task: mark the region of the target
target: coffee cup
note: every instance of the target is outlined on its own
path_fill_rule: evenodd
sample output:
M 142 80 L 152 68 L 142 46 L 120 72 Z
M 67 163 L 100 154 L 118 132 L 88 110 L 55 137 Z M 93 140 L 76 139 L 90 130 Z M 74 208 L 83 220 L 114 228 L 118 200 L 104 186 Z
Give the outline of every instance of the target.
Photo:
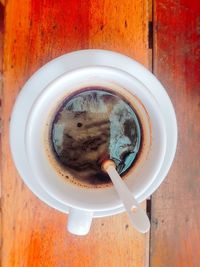
M 147 87 L 140 81 L 128 73 L 117 68 L 105 66 L 90 66 L 79 68 L 66 72 L 48 84 L 35 100 L 29 112 L 28 118 L 25 127 L 25 149 L 30 169 L 34 177 L 43 190 L 59 202 L 69 207 L 68 225 L 68 229 L 71 233 L 79 235 L 87 234 L 90 228 L 94 212 L 99 211 L 107 211 L 120 207 L 122 204 L 112 184 L 99 186 L 93 186 L 87 187 L 74 184 L 74 177 L 60 166 L 56 161 L 49 144 L 49 129 L 51 128 L 52 118 L 65 99 L 84 91 L 88 88 L 107 88 L 111 92 L 124 99 L 136 112 L 140 122 L 142 138 L 139 154 L 136 159 L 123 176 L 124 181 L 132 192 L 136 199 L 142 199 L 144 192 L 148 190 L 155 181 L 163 163 L 166 150 L 166 129 L 162 113 L 156 100 Z

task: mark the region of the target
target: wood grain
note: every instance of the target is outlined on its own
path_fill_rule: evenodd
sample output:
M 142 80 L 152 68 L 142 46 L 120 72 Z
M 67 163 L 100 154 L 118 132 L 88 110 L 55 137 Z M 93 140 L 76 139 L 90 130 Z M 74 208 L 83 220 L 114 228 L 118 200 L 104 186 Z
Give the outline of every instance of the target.
M 3 5 L 5 5 L 5 0 L 0 0 L 1 5 L 5 6 Z
M 145 244 L 149 237 L 135 232 L 129 224 L 128 218 L 123 214 L 103 219 L 95 219 L 90 233 L 87 237 L 78 237 L 70 235 L 66 230 L 66 216 L 48 207 L 37 199 L 27 188 L 18 175 L 11 159 L 8 140 L 9 122 L 12 107 L 16 97 L 25 81 L 42 65 L 53 58 L 70 51 L 87 48 L 103 48 L 120 51 L 134 57 L 142 63 L 148 66 L 147 29 L 148 5 L 146 0 L 129 0 L 118 1 L 110 0 L 100 1 L 62 0 L 58 1 L 48 0 L 36 0 L 32 1 L 24 0 L 9 0 L 6 6 L 5 23 L 6 21 L 4 55 L 3 121 L 3 147 L 2 210 L 3 215 L 2 219 L 3 235 L 2 255 L 1 262 L 3 267 L 34 267 L 95 266 L 122 266 L 139 267 L 148 266 L 148 262 L 145 263 L 146 253 Z
M 2 142 L 1 138 L 2 126 L 2 106 L 1 108 L 2 102 L 2 98 L 3 80 L 3 74 L 2 76 L 3 68 L 3 46 L 4 28 L 4 7 L 1 3 L 0 5 L 0 206 L 1 208 L 2 198 L 2 158 Z M 2 255 L 2 251 L 1 249 L 3 240 L 2 235 L 2 211 L 0 207 L 0 260 Z
M 166 88 L 174 104 L 177 116 L 179 132 L 179 137 L 176 157 L 172 168 L 166 180 L 152 197 L 151 260 L 150 266 L 155 267 L 200 267 L 200 218 L 199 207 L 200 185 L 200 113 L 200 1 L 182 0 L 177 1 L 167 0 L 156 0 L 154 6 L 154 26 L 155 32 L 154 41 L 154 71 L 156 75 L 162 82 Z
M 3 48 L 4 30 L 4 8 L 2 4 L 0 2 L 0 175 L 1 177 L 1 172 L 2 168 L 1 167 L 2 159 L 1 150 L 2 152 L 1 141 L 1 136 L 2 122 L 1 117 L 2 119 L 1 103 L 2 105 L 2 96 L 3 78 Z M 0 197 L 1 195 L 1 187 L 0 189 Z
M 148 67 L 148 39 L 147 41 L 148 33 L 148 1 L 143 0 L 125 1 L 118 1 L 110 0 L 102 1 L 91 1 L 90 13 L 89 28 L 90 26 L 89 35 L 89 48 L 97 48 L 112 50 L 117 51 L 132 57 Z

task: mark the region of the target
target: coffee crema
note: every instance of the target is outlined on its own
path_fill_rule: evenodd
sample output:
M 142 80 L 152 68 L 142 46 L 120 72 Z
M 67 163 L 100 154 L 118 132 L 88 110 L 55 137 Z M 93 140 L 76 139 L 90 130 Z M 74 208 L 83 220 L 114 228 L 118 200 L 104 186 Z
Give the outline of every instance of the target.
M 122 97 L 117 95 L 111 90 L 106 88 L 93 86 L 95 87 L 83 88 L 75 94 L 66 98 L 55 112 L 50 129 L 49 140 L 53 156 L 60 167 L 68 173 L 70 177 L 69 181 L 80 186 L 89 187 L 97 187 L 108 186 L 111 182 L 109 176 L 101 170 L 101 165 L 104 159 L 110 159 L 115 162 L 118 173 L 123 176 L 129 169 L 133 165 L 139 151 L 141 143 L 141 132 L 140 123 L 135 111 Z

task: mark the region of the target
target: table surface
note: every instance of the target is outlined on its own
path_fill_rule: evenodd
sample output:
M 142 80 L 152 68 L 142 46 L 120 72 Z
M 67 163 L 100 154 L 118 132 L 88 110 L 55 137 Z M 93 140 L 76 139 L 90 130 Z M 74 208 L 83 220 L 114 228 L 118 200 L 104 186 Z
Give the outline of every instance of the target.
M 153 0 L 123 0 L 119 1 L 111 0 L 62 0 L 58 1 L 48 0 L 8 0 L 0 3 L 0 63 L 1 77 L 0 81 L 1 93 L 1 116 L 2 122 L 0 147 L 2 152 L 1 161 L 1 263 L 1 267 L 76 267 L 110 266 L 117 267 L 127 266 L 134 267 L 200 267 L 200 214 L 199 209 L 200 181 L 200 31 L 200 2 L 193 0 Z M 142 235 L 136 232 L 130 225 L 126 213 L 101 219 L 95 219 L 89 234 L 84 237 L 74 236 L 66 232 L 66 224 L 67 216 L 48 207 L 34 196 L 24 184 L 17 173 L 11 158 L 8 138 L 10 114 L 16 97 L 26 80 L 41 66 L 53 58 L 68 52 L 88 48 L 94 48 L 114 50 L 125 54 L 139 61 L 153 72 L 163 84 L 172 100 L 177 114 L 179 137 L 176 156 L 172 167 L 166 179 L 147 203 L 143 203 L 151 218 L 151 230 L 149 234 Z

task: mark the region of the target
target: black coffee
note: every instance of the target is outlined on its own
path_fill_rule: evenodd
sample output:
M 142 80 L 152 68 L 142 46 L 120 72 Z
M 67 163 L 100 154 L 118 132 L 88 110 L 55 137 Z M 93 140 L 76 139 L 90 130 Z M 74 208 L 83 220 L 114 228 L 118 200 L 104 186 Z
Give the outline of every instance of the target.
M 78 184 L 101 185 L 111 183 L 109 176 L 102 171 L 101 164 L 104 159 L 111 159 L 115 161 L 118 172 L 122 175 L 128 170 L 135 160 L 139 150 L 141 141 L 141 133 L 139 121 L 134 111 L 127 102 L 117 95 L 104 88 L 93 87 L 83 89 L 78 93 L 65 99 L 61 106 L 57 111 L 52 123 L 50 138 L 53 153 L 59 165 L 70 173 L 77 180 Z

